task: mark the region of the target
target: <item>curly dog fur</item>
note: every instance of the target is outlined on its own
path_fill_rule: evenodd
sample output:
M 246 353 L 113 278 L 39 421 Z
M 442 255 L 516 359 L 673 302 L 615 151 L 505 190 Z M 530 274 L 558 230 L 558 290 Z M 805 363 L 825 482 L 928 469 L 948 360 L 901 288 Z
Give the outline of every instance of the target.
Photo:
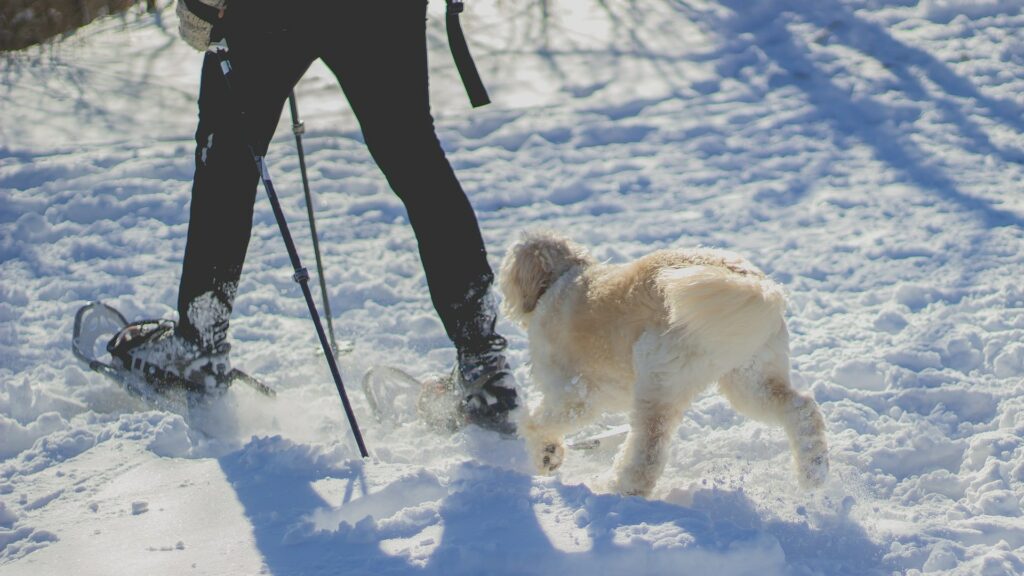
M 789 342 L 784 317 L 786 303 L 782 289 L 741 256 L 726 251 L 709 249 L 661 250 L 626 264 L 600 264 L 581 246 L 552 232 L 530 232 L 509 248 L 502 265 L 499 280 L 505 314 L 528 332 L 533 381 L 544 396 L 539 406 L 526 417 L 521 429 L 535 466 L 545 474 L 559 468 L 564 457 L 563 438 L 608 411 L 630 411 L 631 430 L 615 462 L 616 489 L 625 494 L 649 496 L 664 469 L 670 440 L 691 401 L 714 382 L 739 413 L 784 427 L 790 441 L 801 486 L 814 487 L 824 482 L 829 469 L 824 421 L 815 400 L 791 387 L 789 375 Z

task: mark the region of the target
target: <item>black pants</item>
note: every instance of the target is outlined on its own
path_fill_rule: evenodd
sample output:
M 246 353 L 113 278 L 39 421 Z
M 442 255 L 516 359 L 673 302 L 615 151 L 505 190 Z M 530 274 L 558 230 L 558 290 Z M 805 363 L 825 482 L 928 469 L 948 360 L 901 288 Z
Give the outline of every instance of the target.
M 424 0 L 247 0 L 233 4 L 225 16 L 232 69 L 232 90 L 230 94 L 215 56 L 207 54 L 203 69 L 199 100 L 196 164 L 188 235 L 179 294 L 180 335 L 207 346 L 223 339 L 250 238 L 258 175 L 247 145 L 251 143 L 259 156 L 266 152 L 289 92 L 314 60 L 321 57 L 338 80 L 360 124 L 367 147 L 395 193 L 403 200 L 416 237 L 434 305 L 450 338 L 459 347 L 469 347 L 494 326 L 493 312 L 480 310 L 482 300 L 493 279 L 474 212 L 448 162 L 438 140 L 429 108 L 426 42 L 426 4 Z

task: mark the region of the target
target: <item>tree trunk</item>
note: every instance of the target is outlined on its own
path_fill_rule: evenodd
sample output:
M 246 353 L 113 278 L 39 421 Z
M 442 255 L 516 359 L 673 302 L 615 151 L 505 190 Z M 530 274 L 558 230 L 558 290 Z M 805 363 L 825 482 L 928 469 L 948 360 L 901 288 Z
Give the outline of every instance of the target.
M 136 0 L 3 0 L 0 4 L 0 50 L 15 50 L 39 43 L 47 39 L 85 25 L 97 17 L 127 9 Z

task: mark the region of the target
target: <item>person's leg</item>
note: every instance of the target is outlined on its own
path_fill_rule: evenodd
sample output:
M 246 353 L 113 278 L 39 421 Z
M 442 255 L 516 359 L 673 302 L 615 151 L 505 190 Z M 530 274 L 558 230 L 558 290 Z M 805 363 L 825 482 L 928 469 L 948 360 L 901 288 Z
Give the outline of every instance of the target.
M 329 18 L 334 35 L 321 34 L 321 56 L 337 77 L 359 121 L 369 150 L 393 189 L 405 205 L 416 236 L 432 299 L 450 338 L 460 349 L 481 346 L 480 337 L 493 335 L 494 312 L 479 313 L 493 279 L 476 216 L 437 139 L 429 105 L 425 27 L 425 3 L 421 0 L 378 0 L 356 4 L 343 4 L 336 18 Z
M 458 352 L 458 377 L 463 389 L 463 407 L 470 422 L 508 433 L 513 428 L 505 416 L 517 404 L 514 380 L 505 359 L 506 340 L 495 332 L 497 310 L 490 292 L 494 277 L 488 262 L 476 216 L 440 145 L 430 111 L 426 41 L 426 2 L 422 0 L 376 0 L 355 4 L 324 2 L 319 4 L 328 15 L 320 20 L 327 23 L 320 34 L 318 52 L 338 79 L 360 123 L 367 147 L 393 189 L 405 205 L 417 240 L 433 304 Z
M 269 18 L 269 7 L 241 3 L 231 9 L 231 29 L 228 35 L 232 68 L 232 89 L 229 93 L 218 59 L 207 53 L 202 74 L 199 102 L 199 124 L 196 134 L 197 149 L 189 227 L 178 300 L 179 316 L 178 335 L 207 349 L 215 347 L 224 339 L 250 237 L 255 196 L 259 176 L 249 149 L 250 143 L 259 155 L 264 154 L 278 122 L 283 105 L 292 88 L 314 59 L 309 45 L 297 40 L 298 35 L 283 30 Z

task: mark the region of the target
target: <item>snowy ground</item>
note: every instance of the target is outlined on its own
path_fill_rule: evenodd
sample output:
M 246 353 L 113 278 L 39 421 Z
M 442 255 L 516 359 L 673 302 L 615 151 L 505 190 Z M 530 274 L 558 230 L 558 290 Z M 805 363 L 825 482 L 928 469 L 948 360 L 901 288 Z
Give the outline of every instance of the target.
M 533 476 L 521 444 L 474 430 L 443 438 L 414 423 L 391 430 L 373 423 L 357 386 L 371 364 L 398 364 L 420 374 L 446 369 L 453 353 L 431 308 L 406 217 L 362 146 L 357 127 L 327 71 L 315 67 L 298 88 L 333 308 L 340 334 L 356 345 L 341 361 L 373 457 L 359 460 L 296 287 L 272 215 L 262 195 L 232 331 L 235 364 L 269 380 L 282 391 L 273 403 L 237 390 L 215 417 L 188 421 L 175 414 L 148 410 L 73 360 L 69 349 L 72 315 L 86 300 L 103 299 L 135 318 L 172 314 L 187 222 L 199 57 L 176 38 L 173 12 L 104 19 L 52 45 L 2 57 L 0 66 L 0 574 L 620 574 L 1024 574 L 1024 193 L 1024 16 L 1020 0 L 798 0 L 486 2 L 473 2 L 465 25 L 496 104 L 471 113 L 444 44 L 437 2 L 432 7 L 432 86 L 440 135 L 477 210 L 494 264 L 525 226 L 556 227 L 591 247 L 600 258 L 619 262 L 665 246 L 714 245 L 744 253 L 789 288 L 795 381 L 820 401 L 831 432 L 832 477 L 818 494 L 797 491 L 783 433 L 739 417 L 714 393 L 696 402 L 677 435 L 668 469 L 650 500 L 620 497 L 601 490 L 616 447 L 572 454 L 556 478 Z M 283 123 L 271 152 L 272 169 L 297 238 L 308 238 L 292 136 Z M 527 395 L 531 391 L 523 333 L 504 323 Z

